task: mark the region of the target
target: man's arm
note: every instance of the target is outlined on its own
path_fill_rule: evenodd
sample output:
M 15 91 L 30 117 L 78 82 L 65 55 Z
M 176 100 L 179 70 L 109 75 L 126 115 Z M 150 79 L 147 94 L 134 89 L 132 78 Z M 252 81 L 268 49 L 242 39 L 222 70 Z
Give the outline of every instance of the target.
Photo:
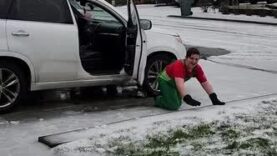
M 183 78 L 176 77 L 174 78 L 176 85 L 177 89 L 179 93 L 179 94 L 182 98 L 187 94 L 185 89 L 184 80 Z
M 202 83 L 201 84 L 201 85 L 208 95 L 212 94 L 214 91 L 212 86 L 208 80 Z
M 178 91 L 180 96 L 182 97 L 183 101 L 184 101 L 188 104 L 194 106 L 198 106 L 202 104 L 198 101 L 194 99 L 188 94 L 187 93 L 185 87 L 184 79 L 183 78 L 179 78 L 177 77 L 175 78 L 174 78 L 176 85 Z
M 209 96 L 214 106 L 215 105 L 224 105 L 225 103 L 226 102 L 221 102 L 217 97 L 216 93 L 215 93 L 211 84 L 207 79 L 201 67 L 202 66 L 198 66 L 197 74 L 197 78 L 199 82 L 200 82 L 202 87 L 206 92 Z
M 225 102 L 220 101 L 217 97 L 216 93 L 213 91 L 213 87 L 212 86 L 209 82 L 210 81 L 206 81 L 206 82 L 201 83 L 202 86 L 206 92 L 209 96 L 214 106 L 215 105 L 225 105 Z

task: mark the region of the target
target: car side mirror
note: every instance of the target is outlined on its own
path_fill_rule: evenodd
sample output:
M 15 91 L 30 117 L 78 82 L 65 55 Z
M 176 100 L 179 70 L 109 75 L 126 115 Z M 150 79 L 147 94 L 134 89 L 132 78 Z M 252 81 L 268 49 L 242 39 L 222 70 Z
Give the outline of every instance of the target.
M 141 19 L 140 22 L 141 28 L 144 30 L 150 30 L 152 27 L 152 22 L 149 20 L 145 19 Z

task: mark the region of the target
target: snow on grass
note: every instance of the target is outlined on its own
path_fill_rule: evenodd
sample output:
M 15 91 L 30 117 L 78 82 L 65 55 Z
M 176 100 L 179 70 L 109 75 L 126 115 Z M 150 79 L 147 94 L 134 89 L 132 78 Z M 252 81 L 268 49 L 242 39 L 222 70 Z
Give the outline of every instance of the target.
M 62 145 L 52 149 L 56 155 L 109 155 L 183 155 L 264 155 L 277 155 L 277 100 L 273 98 L 265 101 L 249 101 L 230 103 L 225 106 L 220 106 L 173 112 L 168 114 L 143 118 L 130 122 L 124 122 L 107 126 L 101 130 L 96 128 L 91 131 L 91 137 Z

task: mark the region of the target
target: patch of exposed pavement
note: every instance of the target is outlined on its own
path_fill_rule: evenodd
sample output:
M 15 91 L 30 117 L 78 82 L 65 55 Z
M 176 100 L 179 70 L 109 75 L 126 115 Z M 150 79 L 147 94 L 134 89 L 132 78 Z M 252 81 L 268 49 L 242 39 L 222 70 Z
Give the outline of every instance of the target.
M 200 51 L 201 57 L 202 59 L 206 59 L 211 56 L 216 56 L 225 55 L 231 53 L 231 51 L 224 49 L 220 48 L 216 48 L 206 47 L 198 46 L 186 45 L 187 48 L 192 48 L 190 47 L 196 48 Z

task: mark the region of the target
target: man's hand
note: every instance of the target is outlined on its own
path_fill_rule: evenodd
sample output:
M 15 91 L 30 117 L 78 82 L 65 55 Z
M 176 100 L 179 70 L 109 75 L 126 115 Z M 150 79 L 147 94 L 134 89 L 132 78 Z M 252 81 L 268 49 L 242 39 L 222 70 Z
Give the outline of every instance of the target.
M 199 101 L 195 100 L 188 94 L 187 95 L 183 97 L 183 101 L 192 106 L 200 106 L 201 104 Z

